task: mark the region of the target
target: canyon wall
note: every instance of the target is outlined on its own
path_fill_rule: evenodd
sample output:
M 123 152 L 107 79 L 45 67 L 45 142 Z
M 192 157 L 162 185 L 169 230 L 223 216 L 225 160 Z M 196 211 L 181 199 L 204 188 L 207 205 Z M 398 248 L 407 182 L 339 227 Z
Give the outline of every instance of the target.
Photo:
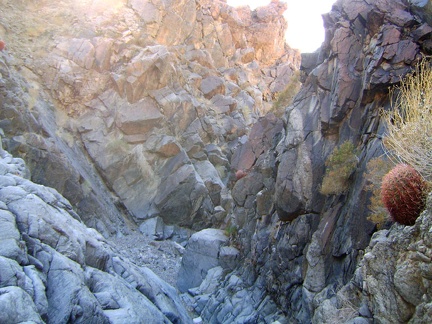
M 282 322 L 334 322 L 336 317 L 359 322 L 417 320 L 430 313 L 429 271 L 427 259 L 429 254 L 428 212 L 411 228 L 404 229 L 396 225 L 377 232 L 377 225 L 368 220 L 370 193 L 365 175 L 366 165 L 372 158 L 383 155 L 382 140 L 386 130 L 379 113 L 382 108 L 391 110 L 388 89 L 413 69 L 421 58 L 432 53 L 431 1 L 337 1 L 330 12 L 323 17 L 327 37 L 318 52 L 302 55 L 301 67 L 302 88 L 280 116 L 274 105 L 292 84 L 300 64 L 299 54 L 283 43 L 286 23 L 281 16 L 287 5 L 278 1 L 252 11 L 245 7 L 234 9 L 222 1 L 66 1 L 5 1 L 0 33 L 7 43 L 7 50 L 0 52 L 1 98 L 0 126 L 4 132 L 3 146 L 10 152 L 26 161 L 32 180 L 54 187 L 70 201 L 78 216 L 87 226 L 95 228 L 105 236 L 126 234 L 148 220 L 160 217 L 165 224 L 186 227 L 196 231 L 210 227 L 226 229 L 232 249 L 224 249 L 225 256 L 235 258 L 235 263 L 211 270 L 197 289 L 182 282 L 183 299 L 208 323 Z M 347 191 L 326 196 L 319 192 L 329 155 L 347 140 L 355 144 L 358 161 Z M 191 241 L 188 253 L 196 252 L 198 238 L 212 240 L 210 232 L 200 232 Z M 386 256 L 388 245 L 393 253 L 381 268 L 375 260 Z M 396 314 L 388 315 L 385 310 L 391 302 Z M 410 288 L 421 282 L 421 295 Z M 385 297 L 379 289 L 390 290 Z M 416 262 L 403 263 L 407 257 Z
M 9 6 L 3 23 L 8 44 L 9 64 L 23 73 L 26 81 L 14 83 L 25 98 L 22 104 L 25 117 L 14 107 L 2 115 L 3 129 L 9 139 L 5 144 L 11 153 L 26 156 L 33 180 L 55 187 L 62 193 L 84 214 L 84 222 L 108 235 L 114 233 L 124 217 L 130 225 L 159 215 L 167 223 L 200 229 L 221 224 L 229 213 L 232 203 L 227 186 L 240 166 L 230 164 L 231 157 L 244 139 L 255 119 L 272 109 L 272 99 L 285 89 L 300 62 L 299 52 L 289 48 L 284 41 L 286 23 L 282 15 L 287 5 L 277 1 L 253 11 L 246 7 L 235 9 L 220 1 L 96 1 L 15 2 Z M 16 23 L 22 11 L 26 18 L 21 25 Z M 107 212 L 104 199 L 114 206 Z
M 382 140 L 385 134 L 385 126 L 380 117 L 380 109 L 391 109 L 388 89 L 411 71 L 421 58 L 431 54 L 431 28 L 426 18 L 430 12 L 429 5 L 399 1 L 337 1 L 330 13 L 323 16 L 326 32 L 326 39 L 319 52 L 302 55 L 302 69 L 305 73 L 304 82 L 292 105 L 286 108 L 286 122 L 282 132 L 270 133 L 277 127 L 265 116 L 254 125 L 247 141 L 239 152 L 239 161 L 246 161 L 257 152 L 251 171 L 233 186 L 232 193 L 235 203 L 232 220 L 239 230 L 237 240 L 245 258 L 243 265 L 223 279 L 220 289 L 209 297 L 204 294 L 195 298 L 196 307 L 200 309 L 203 317 L 211 323 L 236 321 L 243 322 L 245 313 L 237 311 L 243 307 L 249 308 L 249 321 L 283 320 L 273 309 L 280 309 L 286 322 L 308 323 L 312 318 L 316 323 L 347 321 L 356 317 L 359 323 L 373 321 L 405 322 L 411 318 L 415 321 L 427 312 L 430 299 L 425 287 L 423 298 L 412 298 L 402 292 L 394 273 L 404 257 L 395 250 L 391 260 L 399 260 L 387 265 L 383 258 L 368 254 L 368 260 L 364 259 L 366 251 L 372 250 L 376 240 L 367 248 L 377 225 L 367 219 L 371 212 L 368 207 L 371 195 L 366 177 L 366 165 L 371 159 L 384 155 Z M 324 196 L 320 191 L 325 170 L 325 162 L 333 150 L 348 140 L 357 148 L 357 164 L 355 170 L 349 177 L 350 185 L 348 190 Z M 257 138 L 253 136 L 255 130 L 264 129 L 270 127 Z M 422 272 L 421 276 L 405 280 L 411 282 L 428 277 Z M 381 277 L 380 271 L 388 266 L 392 270 Z M 385 314 L 391 310 L 402 307 L 395 315 Z M 377 293 L 381 288 L 392 296 L 387 298 L 385 293 Z M 365 276 L 353 279 L 354 272 Z M 391 297 L 398 302 L 389 307 Z M 387 236 L 388 232 L 380 233 L 377 237 Z M 379 260 L 383 261 L 382 267 L 378 269 Z M 232 282 L 237 282 L 238 286 L 233 289 Z M 355 272 L 359 264 L 365 265 Z M 396 225 L 394 231 L 401 230 Z M 386 238 L 384 245 L 391 240 Z

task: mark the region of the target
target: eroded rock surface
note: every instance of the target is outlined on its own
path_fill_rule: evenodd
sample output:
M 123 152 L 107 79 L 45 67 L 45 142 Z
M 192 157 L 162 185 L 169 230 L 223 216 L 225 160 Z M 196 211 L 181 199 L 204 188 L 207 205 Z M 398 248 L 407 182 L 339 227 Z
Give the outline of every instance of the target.
M 348 319 L 361 316 L 369 321 L 427 323 L 432 319 L 431 304 L 431 242 L 432 198 L 430 194 L 426 209 L 413 226 L 394 225 L 388 230 L 380 231 L 374 234 L 361 262 L 355 272 L 353 279 L 346 285 L 340 288 L 335 296 L 317 307 L 314 318 L 315 322 L 327 322 L 344 317 Z
M 59 194 L 56 190 L 36 184 L 22 177 L 27 172 L 22 160 L 14 158 L 3 150 L 0 162 L 0 294 L 1 323 L 29 322 L 36 323 L 50 322 L 55 323 L 73 322 L 78 323 L 127 323 L 138 322 L 161 323 L 191 323 L 192 320 L 183 305 L 175 288 L 163 281 L 147 268 L 138 267 L 125 258 L 110 246 L 100 233 L 85 226 L 68 201 Z

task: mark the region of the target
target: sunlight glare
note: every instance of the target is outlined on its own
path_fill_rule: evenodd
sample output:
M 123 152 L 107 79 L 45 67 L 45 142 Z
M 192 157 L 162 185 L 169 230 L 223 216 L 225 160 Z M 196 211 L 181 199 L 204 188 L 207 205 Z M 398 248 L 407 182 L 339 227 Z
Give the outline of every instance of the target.
M 324 40 L 324 31 L 322 17 L 321 15 L 330 11 L 333 3 L 337 0 L 284 0 L 288 3 L 288 8 L 284 15 L 288 22 L 288 29 L 286 35 L 286 42 L 293 48 L 299 49 L 302 52 L 312 52 L 319 48 Z M 246 0 L 227 0 L 227 3 L 232 6 L 240 6 L 249 5 L 252 10 L 260 6 L 268 5 L 271 1 L 269 0 L 256 0 L 252 1 Z

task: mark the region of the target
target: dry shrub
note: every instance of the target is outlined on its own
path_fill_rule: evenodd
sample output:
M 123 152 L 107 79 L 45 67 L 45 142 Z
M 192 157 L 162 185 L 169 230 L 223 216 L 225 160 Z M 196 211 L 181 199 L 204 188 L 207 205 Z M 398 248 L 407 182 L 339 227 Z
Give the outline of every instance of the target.
M 411 74 L 402 79 L 400 85 L 391 90 L 391 97 L 396 99 L 392 102 L 393 111 L 383 111 L 383 115 L 387 125 L 387 132 L 384 142 L 384 146 L 389 152 L 391 157 L 397 163 L 405 163 L 412 166 L 428 181 L 432 181 L 432 70 L 429 62 L 424 59 L 417 66 L 413 74 Z
M 393 163 L 387 159 L 379 157 L 370 160 L 367 164 L 366 169 L 367 167 L 366 180 L 368 181 L 368 185 L 366 187 L 367 190 L 371 191 L 372 195 L 370 199 L 370 203 L 368 207 L 371 212 L 367 219 L 377 225 L 377 229 L 381 229 L 382 227 L 388 219 L 388 212 L 381 199 L 381 186 L 383 177 L 390 171 L 393 166 Z
M 282 117 L 285 112 L 285 109 L 292 104 L 294 98 L 300 89 L 301 85 L 300 81 L 300 71 L 295 71 L 291 77 L 289 81 L 284 90 L 277 94 L 276 95 L 276 100 L 273 104 L 271 111 L 278 117 Z
M 350 184 L 349 179 L 353 172 L 354 172 L 358 162 L 358 159 L 354 145 L 351 141 L 345 141 L 340 147 L 335 149 L 325 162 L 326 167 L 326 172 L 324 176 L 320 192 L 325 195 L 338 194 L 342 193 L 348 190 Z

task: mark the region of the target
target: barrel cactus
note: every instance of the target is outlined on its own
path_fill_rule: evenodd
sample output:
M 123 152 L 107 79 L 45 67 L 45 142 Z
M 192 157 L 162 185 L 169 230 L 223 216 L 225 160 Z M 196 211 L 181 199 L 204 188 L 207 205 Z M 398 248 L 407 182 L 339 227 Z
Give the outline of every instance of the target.
M 414 168 L 406 164 L 398 164 L 384 176 L 381 188 L 381 196 L 383 203 L 389 212 L 394 221 L 404 225 L 413 225 L 423 209 L 424 210 L 428 186 L 426 182 Z

